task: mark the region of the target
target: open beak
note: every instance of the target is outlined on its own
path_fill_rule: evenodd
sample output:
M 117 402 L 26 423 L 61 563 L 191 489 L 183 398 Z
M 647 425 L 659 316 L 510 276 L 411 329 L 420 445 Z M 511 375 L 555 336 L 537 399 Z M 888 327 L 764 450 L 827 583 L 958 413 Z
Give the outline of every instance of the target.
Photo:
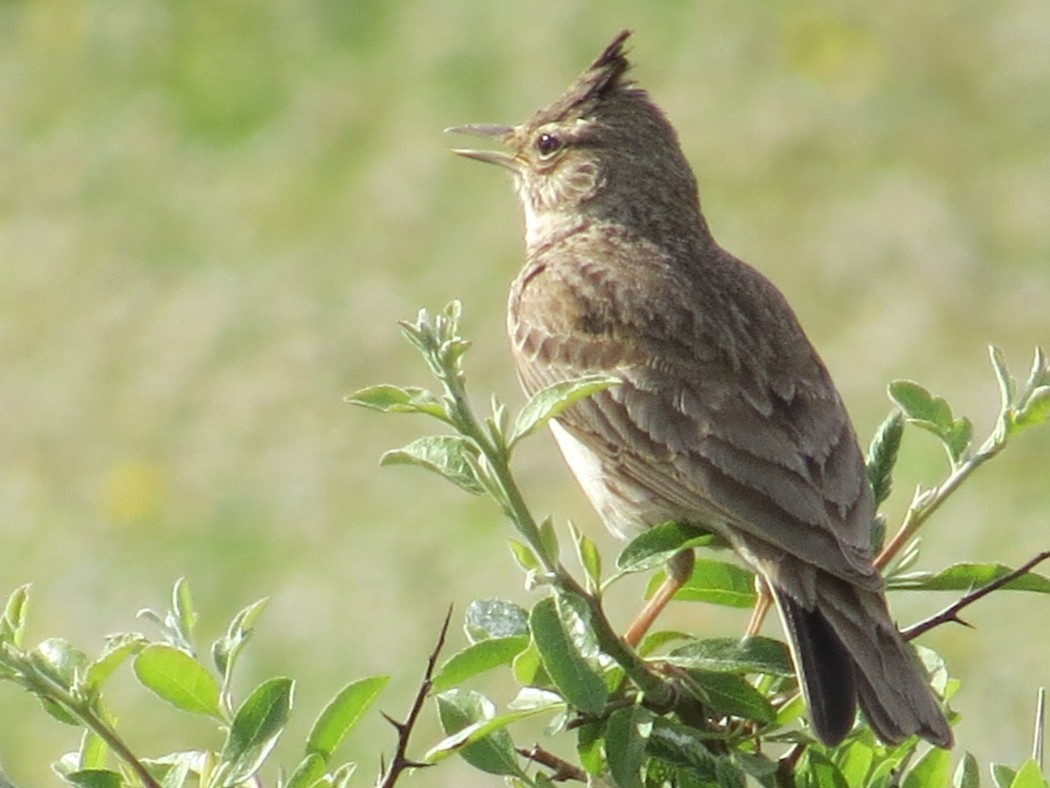
M 507 142 L 515 128 L 511 126 L 492 124 L 470 124 L 444 129 L 448 133 L 455 133 L 472 135 Z M 498 151 L 467 149 L 452 149 L 453 153 L 468 158 L 501 166 L 518 173 L 521 164 L 513 155 Z

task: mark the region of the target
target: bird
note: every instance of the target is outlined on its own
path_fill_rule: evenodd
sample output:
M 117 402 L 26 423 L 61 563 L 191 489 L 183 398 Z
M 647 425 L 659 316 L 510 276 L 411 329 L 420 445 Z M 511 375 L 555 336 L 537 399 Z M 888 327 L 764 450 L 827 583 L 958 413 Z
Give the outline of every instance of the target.
M 670 121 L 645 91 L 628 76 L 627 30 L 620 33 L 558 99 L 519 125 L 471 124 L 448 129 L 494 140 L 506 150 L 455 149 L 455 153 L 510 170 L 525 217 L 526 262 L 511 287 L 507 321 L 514 362 L 525 393 L 593 373 L 615 376 L 619 383 L 567 407 L 549 425 L 566 462 L 606 527 L 623 538 L 668 521 L 694 524 L 723 538 L 764 582 L 779 612 L 815 738 L 831 747 L 841 742 L 854 726 L 858 707 L 881 741 L 896 745 L 914 734 L 941 748 L 953 746 L 952 730 L 921 666 L 890 615 L 871 546 L 874 503 L 863 456 L 845 406 L 827 370 L 785 298 L 768 278 L 718 245 L 702 212 L 697 182 Z

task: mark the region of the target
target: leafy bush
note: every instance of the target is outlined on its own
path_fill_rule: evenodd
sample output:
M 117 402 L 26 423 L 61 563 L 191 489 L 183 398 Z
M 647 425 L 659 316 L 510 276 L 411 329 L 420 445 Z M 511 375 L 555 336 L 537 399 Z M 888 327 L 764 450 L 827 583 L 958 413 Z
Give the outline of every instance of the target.
M 715 536 L 688 525 L 668 522 L 627 543 L 609 570 L 592 540 L 570 526 L 568 536 L 581 570 L 574 574 L 560 560 L 559 531 L 551 518 L 537 520 L 529 510 L 510 469 L 514 448 L 571 404 L 618 381 L 595 375 L 550 387 L 534 396 L 515 418 L 495 399 L 487 418 L 477 416 L 467 395 L 462 362 L 470 344 L 459 335 L 459 305 L 451 303 L 441 314 L 401 325 L 441 386 L 437 391 L 380 384 L 357 392 L 349 401 L 384 412 L 424 414 L 445 424 L 452 432 L 425 436 L 383 456 L 383 464 L 412 464 L 435 471 L 469 493 L 493 498 L 517 531 L 509 546 L 530 587 L 542 592 L 530 611 L 499 599 L 475 600 L 464 612 L 469 646 L 437 665 L 450 620 L 445 625 L 406 720 L 394 723 L 397 749 L 375 784 L 392 787 L 407 772 L 458 754 L 479 771 L 505 778 L 515 786 L 548 786 L 566 779 L 621 788 L 742 786 L 749 782 L 770 786 L 978 786 L 980 769 L 973 755 L 965 754 L 953 770 L 950 752 L 923 746 L 914 738 L 892 747 L 881 744 L 861 722 L 838 748 L 823 747 L 808 734 L 787 648 L 772 638 L 697 638 L 681 632 L 653 631 L 634 649 L 627 646 L 604 615 L 603 594 L 629 574 L 653 571 L 684 550 L 718 546 Z M 140 612 L 158 632 L 152 637 L 136 632 L 114 635 L 94 659 L 61 638 L 48 638 L 32 649 L 24 645 L 30 589 L 15 589 L 0 620 L 0 679 L 34 693 L 53 718 L 84 729 L 81 747 L 54 765 L 67 783 L 88 788 L 262 785 L 260 773 L 293 708 L 294 680 L 269 678 L 235 703 L 231 678 L 266 600 L 242 609 L 204 657 L 194 637 L 198 616 L 185 581 L 174 585 L 170 612 Z M 1013 380 L 998 349 L 990 352 L 1002 399 L 997 425 L 983 443 L 975 445 L 970 420 L 955 416 L 947 402 L 914 382 L 897 381 L 889 389 L 896 406 L 871 443 L 868 470 L 879 503 L 889 496 L 896 455 L 906 423 L 933 433 L 947 452 L 949 471 L 942 483 L 916 492 L 899 529 L 883 544 L 886 522 L 878 519 L 873 531 L 888 589 L 961 591 L 956 603 L 903 631 L 909 640 L 945 622 L 958 621 L 962 608 L 999 589 L 1050 593 L 1050 579 L 1030 571 L 1050 550 L 1015 569 L 988 563 L 957 564 L 932 573 L 911 571 L 919 552 L 916 536 L 939 506 L 982 464 L 1003 450 L 1018 434 L 1050 417 L 1050 366 L 1040 350 L 1024 384 Z M 181 712 L 214 720 L 223 743 L 147 758 L 132 752 L 120 734 L 103 692 L 108 678 L 128 660 L 142 686 Z M 333 756 L 348 731 L 361 720 L 389 680 L 377 675 L 352 682 L 339 691 L 311 727 L 300 762 L 274 778 L 284 788 L 348 786 L 355 768 Z M 755 604 L 754 576 L 738 564 L 715 557 L 698 560 L 680 597 L 736 608 Z M 510 734 L 516 722 L 544 717 L 550 738 L 575 738 L 575 762 L 556 756 L 547 747 L 520 748 Z M 433 696 L 446 736 L 417 759 L 408 757 L 409 739 L 427 698 Z M 521 688 L 505 710 L 468 685 L 475 676 L 503 669 Z M 998 788 L 1047 786 L 1037 755 L 1016 770 L 994 763 L 989 774 Z M 919 648 L 936 690 L 948 701 L 960 689 L 937 654 Z

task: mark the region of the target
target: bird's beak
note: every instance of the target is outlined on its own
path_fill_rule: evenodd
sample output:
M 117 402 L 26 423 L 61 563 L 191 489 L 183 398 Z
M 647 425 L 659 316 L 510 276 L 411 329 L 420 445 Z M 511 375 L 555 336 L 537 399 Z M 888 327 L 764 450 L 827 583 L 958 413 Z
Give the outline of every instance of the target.
M 498 151 L 467 149 L 452 149 L 453 153 L 468 158 L 501 166 L 517 173 L 520 169 L 520 163 L 516 157 L 508 153 Z M 465 134 L 493 139 L 506 143 L 514 130 L 513 126 L 490 124 L 469 124 L 445 129 L 446 133 L 452 133 Z

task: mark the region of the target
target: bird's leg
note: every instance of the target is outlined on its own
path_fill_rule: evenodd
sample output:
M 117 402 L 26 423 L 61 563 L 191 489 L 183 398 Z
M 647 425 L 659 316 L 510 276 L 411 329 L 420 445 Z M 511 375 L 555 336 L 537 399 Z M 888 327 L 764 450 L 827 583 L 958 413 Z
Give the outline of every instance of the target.
M 758 634 L 772 606 L 773 596 L 765 579 L 761 575 L 755 574 L 755 584 L 757 595 L 757 599 L 750 618 L 745 634 L 745 638 L 754 636 Z
M 694 553 L 692 549 L 687 549 L 674 555 L 668 562 L 667 567 L 668 576 L 635 618 L 624 636 L 625 643 L 635 648 L 640 642 L 669 601 L 691 576 L 694 565 Z

